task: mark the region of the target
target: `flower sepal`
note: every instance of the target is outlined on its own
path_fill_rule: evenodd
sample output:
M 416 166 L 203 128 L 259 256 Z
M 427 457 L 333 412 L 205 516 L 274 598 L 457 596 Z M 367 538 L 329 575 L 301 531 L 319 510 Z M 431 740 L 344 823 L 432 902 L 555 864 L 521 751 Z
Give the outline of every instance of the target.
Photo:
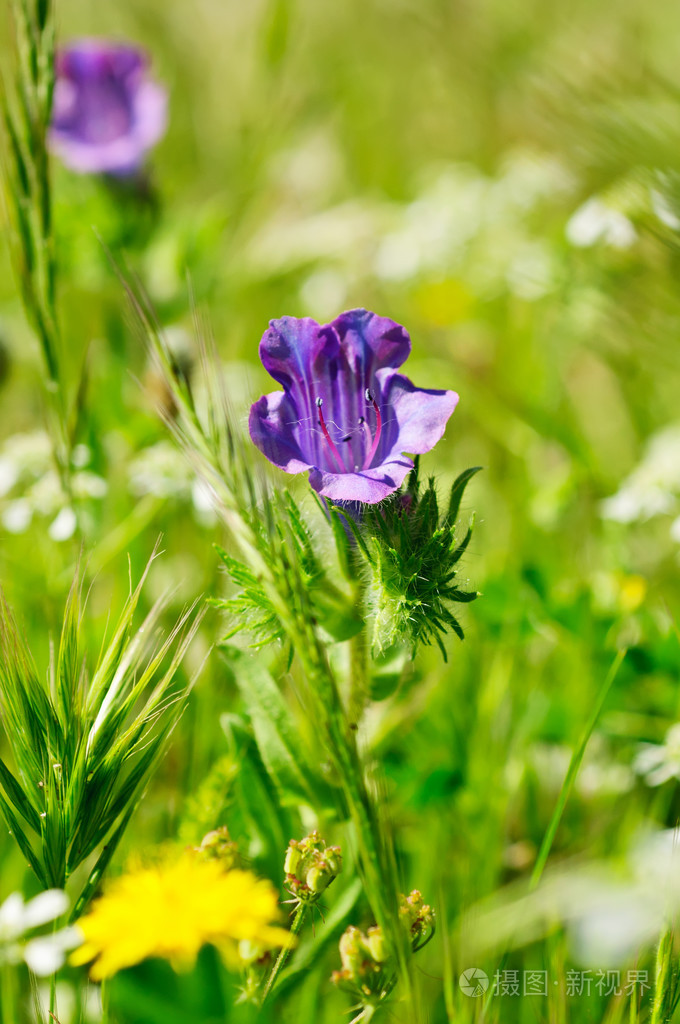
M 357 550 L 363 557 L 368 571 L 367 610 L 371 625 L 371 640 L 374 657 L 383 659 L 404 645 L 414 654 L 419 645 L 437 644 L 445 661 L 447 657 L 444 639 L 451 632 L 464 639 L 463 627 L 451 611 L 451 605 L 468 603 L 476 599 L 479 593 L 461 588 L 457 578 L 459 562 L 472 537 L 472 522 L 461 540 L 457 540 L 456 523 L 463 494 L 468 483 L 481 467 L 475 467 L 460 474 L 453 484 L 446 511 L 441 513 L 434 479 L 430 478 L 426 487 L 421 493 L 417 462 L 406 483 L 391 499 L 375 507 L 365 506 L 358 522 L 340 506 L 332 506 L 335 511 L 343 516 L 357 543 Z

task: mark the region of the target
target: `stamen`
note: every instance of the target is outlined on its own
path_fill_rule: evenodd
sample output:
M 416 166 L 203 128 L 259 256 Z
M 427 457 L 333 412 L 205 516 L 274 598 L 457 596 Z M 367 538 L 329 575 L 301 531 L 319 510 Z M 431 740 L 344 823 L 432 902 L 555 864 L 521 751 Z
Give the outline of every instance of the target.
M 365 391 L 366 401 L 372 404 L 376 415 L 376 432 L 369 450 L 364 461 L 363 471 L 369 468 L 377 450 L 381 435 L 382 427 L 382 417 L 377 403 L 368 387 Z M 370 437 L 370 427 L 368 431 Z
M 341 473 L 346 473 L 347 471 L 343 463 L 339 452 L 328 431 L 322 411 L 323 399 L 317 396 L 316 405 L 318 409 L 319 419 L 319 425 L 323 433 L 332 454 Z
M 365 450 L 370 449 L 373 441 L 373 437 L 369 426 L 364 416 L 360 416 L 358 422 L 364 433 L 365 439 Z

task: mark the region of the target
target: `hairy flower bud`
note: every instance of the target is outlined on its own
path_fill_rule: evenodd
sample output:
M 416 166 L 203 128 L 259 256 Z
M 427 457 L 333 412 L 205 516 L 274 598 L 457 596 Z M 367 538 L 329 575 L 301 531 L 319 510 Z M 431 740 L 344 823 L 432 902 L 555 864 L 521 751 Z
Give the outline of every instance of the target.
M 419 890 L 413 890 L 409 895 L 400 897 L 399 914 L 401 920 L 409 932 L 414 949 L 420 946 L 423 939 L 429 938 L 434 931 L 435 925 L 435 914 L 433 908 L 424 902 L 422 895 Z
M 339 940 L 339 949 L 343 971 L 348 973 L 351 977 L 358 977 L 364 958 L 364 946 L 363 937 L 360 929 L 354 926 L 349 926 Z
M 335 878 L 342 871 L 342 857 L 340 847 L 327 847 L 317 830 L 313 832 L 299 841 L 291 840 L 285 856 L 284 869 L 286 876 L 286 883 L 292 895 L 301 902 L 315 902 Z
M 284 865 L 284 874 L 294 876 L 302 858 L 302 854 L 295 840 L 291 840 L 285 856 Z
M 366 937 L 364 939 L 364 945 L 371 958 L 377 963 L 382 964 L 387 960 L 387 950 L 382 929 L 378 926 L 373 926 L 368 929 Z
M 227 870 L 238 867 L 240 863 L 240 858 L 237 844 L 231 840 L 226 826 L 222 826 L 207 833 L 203 838 L 199 846 L 194 849 L 201 860 L 219 860 Z

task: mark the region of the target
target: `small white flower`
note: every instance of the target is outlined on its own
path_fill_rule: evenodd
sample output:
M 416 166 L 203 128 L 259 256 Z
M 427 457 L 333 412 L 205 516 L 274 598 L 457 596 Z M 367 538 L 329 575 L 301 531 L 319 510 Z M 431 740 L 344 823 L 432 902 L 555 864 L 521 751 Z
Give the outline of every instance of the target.
M 67 952 L 82 944 L 83 938 L 82 932 L 76 926 L 70 926 L 62 929 L 54 934 L 29 940 L 24 947 L 23 956 L 24 960 L 31 971 L 38 976 L 43 977 L 53 974 L 63 965 Z
M 82 943 L 82 935 L 79 929 L 72 927 L 63 928 L 51 935 L 33 937 L 26 940 L 26 934 L 61 917 L 68 910 L 69 902 L 63 890 L 51 889 L 45 891 L 26 903 L 19 892 L 11 893 L 0 907 L 0 962 L 17 963 L 23 960 L 35 975 L 44 976 L 54 973 L 64 963 L 66 952 Z
M 652 208 L 658 219 L 666 226 L 676 231 L 680 229 L 680 219 L 676 213 L 671 207 L 665 195 L 656 189 L 652 189 L 650 193 Z
M 604 518 L 624 523 L 648 519 L 655 515 L 672 513 L 676 508 L 680 494 L 680 425 L 675 424 L 661 430 L 649 440 L 641 461 L 622 483 L 617 493 L 601 502 L 600 510 Z
M 77 521 L 75 513 L 73 509 L 69 507 L 63 507 L 48 528 L 48 534 L 54 541 L 63 542 L 73 536 L 77 525 Z
M 628 249 L 636 242 L 637 234 L 631 221 L 617 210 L 610 207 L 597 197 L 592 197 L 573 214 L 566 227 L 566 235 L 569 242 L 576 247 L 585 248 L 600 242 L 617 249 Z
M 2 524 L 9 533 L 18 534 L 25 532 L 28 528 L 32 519 L 33 511 L 31 504 L 26 498 L 18 498 L 7 505 L 2 514 Z
M 648 785 L 654 787 L 661 785 L 672 778 L 680 778 L 680 723 L 676 723 L 667 731 L 663 744 L 654 744 L 646 743 L 641 745 L 633 763 L 633 769 L 638 775 L 642 776 Z

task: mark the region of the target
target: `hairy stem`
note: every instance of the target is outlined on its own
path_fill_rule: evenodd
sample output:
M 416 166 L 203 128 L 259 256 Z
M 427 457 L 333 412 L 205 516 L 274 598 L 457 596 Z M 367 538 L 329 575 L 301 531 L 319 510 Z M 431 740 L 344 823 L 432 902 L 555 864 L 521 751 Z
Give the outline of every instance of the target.
M 56 304 L 56 264 L 54 252 L 50 167 L 47 142 L 53 94 L 55 37 L 53 3 L 49 0 L 43 3 L 29 0 L 12 0 L 18 58 L 15 85 L 12 96 L 5 89 L 3 108 L 8 148 L 6 193 L 14 228 L 13 256 L 25 312 L 39 342 L 45 370 L 44 382 L 48 428 L 52 442 L 55 465 L 65 494 L 71 496 L 70 473 L 71 447 Z
M 283 969 L 291 953 L 291 947 L 283 947 L 280 951 L 267 980 L 262 994 L 261 1005 L 265 1003 L 270 994 L 276 980 Z M 294 917 L 289 935 L 296 938 L 302 929 L 309 908 L 308 904 L 300 903 Z

